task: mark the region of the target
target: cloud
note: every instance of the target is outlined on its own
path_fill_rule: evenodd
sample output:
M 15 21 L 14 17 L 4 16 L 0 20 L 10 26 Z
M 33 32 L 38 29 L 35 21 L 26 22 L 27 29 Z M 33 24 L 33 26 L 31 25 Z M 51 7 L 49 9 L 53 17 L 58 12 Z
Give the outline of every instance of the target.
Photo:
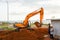
M 44 8 L 44 19 L 49 18 L 53 17 L 51 16 L 56 16 L 57 18 L 60 17 L 59 12 L 60 14 L 60 0 L 55 1 L 57 0 L 37 0 L 39 1 L 35 0 L 9 0 L 7 1 L 9 1 L 9 19 L 12 20 L 16 20 L 24 19 L 28 13 L 29 15 L 30 12 L 34 12 L 33 11 L 38 9 L 42 7 Z M 32 19 L 34 18 L 37 19 L 35 18 L 40 19 L 36 17 L 40 17 L 37 15 L 29 19 L 33 20 Z M 5 1 L 6 2 L 7 0 L 1 0 L 0 1 L 0 2 L 3 1 Z M 8 4 L 4 5 L 6 6 Z M 5 11 L 4 10 L 4 12 L 5 12 Z M 5 19 L 5 18 L 4 17 L 4 19 Z M 21 19 L 19 19 L 19 18 L 20 18 Z M 4 2 L 3 2 L 3 3 L 4 3 Z
M 6 3 L 0 3 L 0 21 L 7 21 L 7 8 L 6 5 L 7 7 Z
M 60 6 L 53 5 L 48 5 L 45 9 L 47 13 L 48 11 L 48 14 L 59 14 L 60 12 Z
M 40 8 L 42 6 L 44 9 L 45 12 L 44 12 L 44 19 L 46 19 L 46 18 L 51 18 L 52 16 L 56 16 L 57 15 L 57 17 L 56 18 L 58 18 L 59 17 L 59 15 L 57 15 L 57 12 L 59 14 L 60 12 L 59 10 L 60 10 L 60 5 L 58 5 L 56 3 L 51 0 L 51 1 L 41 1 L 41 0 L 37 1 L 36 0 L 34 1 L 34 0 L 33 1 L 32 0 L 29 0 L 27 1 L 27 0 L 21 2 L 21 5 L 19 7 L 16 7 L 16 9 L 19 9 L 19 10 L 16 10 L 16 12 L 19 12 L 17 13 L 19 16 L 24 15 L 24 17 L 23 16 L 22 17 L 24 19 L 28 13 L 32 12 L 33 11 Z M 37 18 L 38 16 L 34 16 L 34 17 L 30 18 L 31 21 L 33 18 L 36 18 L 39 19 L 39 18 Z M 19 15 L 19 13 L 22 13 Z M 18 18 L 21 18 L 17 16 Z M 14 5 L 14 4 L 12 6 Z M 21 9 L 23 9 L 21 10 Z M 18 6 L 18 5 L 17 5 Z M 15 9 L 14 9 L 15 10 Z M 20 11 L 19 10 L 20 10 Z M 15 12 L 15 11 L 14 11 Z

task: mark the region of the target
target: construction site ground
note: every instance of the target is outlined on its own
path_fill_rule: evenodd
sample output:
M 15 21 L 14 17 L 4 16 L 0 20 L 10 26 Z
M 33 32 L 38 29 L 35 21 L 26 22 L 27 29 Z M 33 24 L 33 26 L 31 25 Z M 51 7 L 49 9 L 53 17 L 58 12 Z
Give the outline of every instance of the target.
M 7 31 L 0 31 L 0 40 L 51 40 L 49 36 L 48 31 L 48 29 L 44 28 L 41 28 L 32 30 L 24 29 L 19 29 L 21 30 L 16 32 L 15 30 L 9 31 L 5 30 Z M 44 38 L 44 35 L 48 35 L 47 37 L 45 36 Z

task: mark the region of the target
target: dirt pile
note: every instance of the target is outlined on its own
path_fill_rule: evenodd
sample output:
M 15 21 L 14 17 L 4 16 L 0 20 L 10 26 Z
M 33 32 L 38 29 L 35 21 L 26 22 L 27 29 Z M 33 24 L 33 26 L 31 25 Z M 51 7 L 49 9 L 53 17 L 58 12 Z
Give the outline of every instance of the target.
M 43 36 L 48 34 L 48 30 L 44 28 L 39 28 L 41 29 L 36 29 L 32 31 L 31 30 L 23 29 L 22 28 L 19 32 L 11 31 L 6 31 L 0 32 L 0 40 L 2 39 L 3 40 L 43 40 L 45 38 Z M 4 35 L 3 36 L 3 34 L 4 34 Z

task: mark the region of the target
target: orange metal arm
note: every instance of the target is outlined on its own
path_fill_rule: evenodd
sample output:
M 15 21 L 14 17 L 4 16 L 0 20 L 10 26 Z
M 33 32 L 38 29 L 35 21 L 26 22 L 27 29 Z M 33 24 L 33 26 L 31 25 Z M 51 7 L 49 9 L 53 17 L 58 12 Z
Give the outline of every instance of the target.
M 29 24 L 28 23 L 29 18 L 39 13 L 40 13 L 40 23 L 42 23 L 43 15 L 43 8 L 40 8 L 42 9 L 38 11 L 38 10 L 35 11 L 27 15 L 24 21 L 23 20 L 23 24 L 15 24 L 15 26 L 20 27 L 25 27 Z
M 41 8 L 40 15 L 40 25 L 41 27 L 43 17 L 44 15 L 44 10 L 45 9 Z

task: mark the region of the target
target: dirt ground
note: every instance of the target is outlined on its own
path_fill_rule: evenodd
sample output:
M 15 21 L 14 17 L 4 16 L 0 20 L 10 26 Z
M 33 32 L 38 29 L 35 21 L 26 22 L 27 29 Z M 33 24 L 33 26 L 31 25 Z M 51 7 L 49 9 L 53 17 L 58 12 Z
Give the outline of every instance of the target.
M 44 28 L 39 28 L 41 29 L 29 30 L 25 29 L 21 29 L 19 32 L 13 31 L 0 31 L 0 40 L 52 40 L 50 38 L 48 33 L 48 29 Z M 44 37 L 44 35 L 48 35 L 47 37 Z

